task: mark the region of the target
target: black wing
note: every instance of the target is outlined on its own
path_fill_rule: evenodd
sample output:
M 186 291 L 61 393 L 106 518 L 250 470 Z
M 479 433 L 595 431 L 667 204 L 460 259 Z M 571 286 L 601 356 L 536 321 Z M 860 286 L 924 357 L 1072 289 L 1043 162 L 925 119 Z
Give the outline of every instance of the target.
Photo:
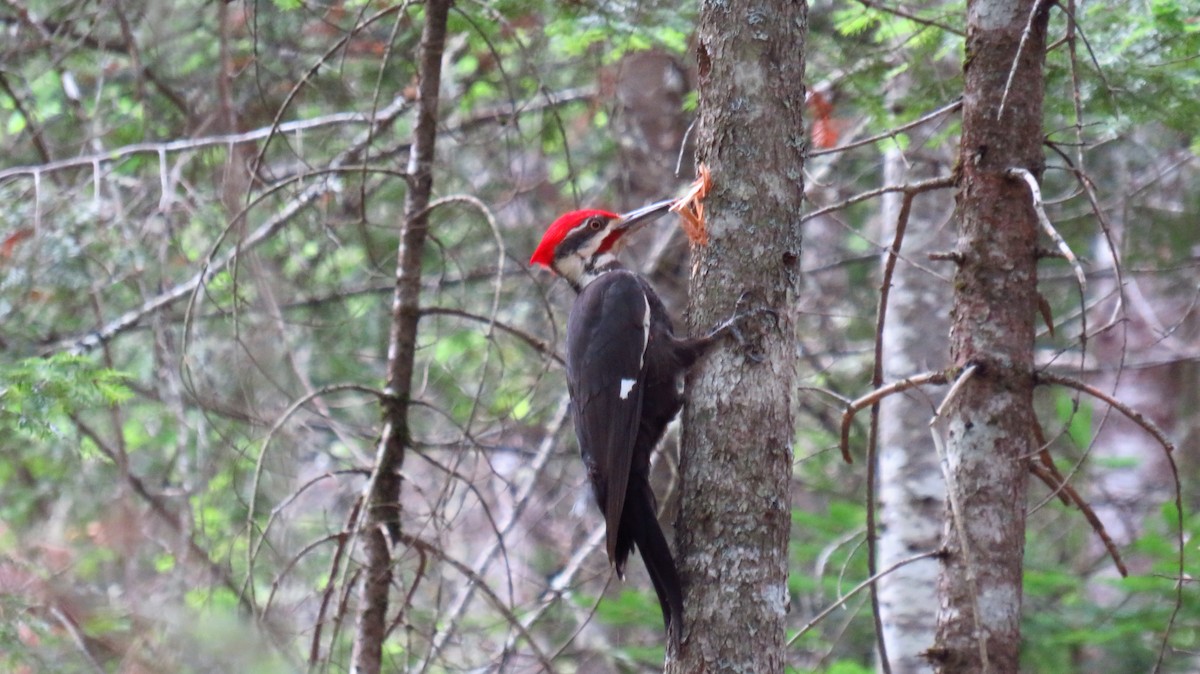
M 607 550 L 611 561 L 616 561 L 617 542 L 641 412 L 644 385 L 643 363 L 649 331 L 649 304 L 637 278 L 629 272 L 614 271 L 604 274 L 584 288 L 575 303 L 568 322 L 567 339 L 567 375 L 572 399 L 575 425 L 582 456 L 607 525 Z

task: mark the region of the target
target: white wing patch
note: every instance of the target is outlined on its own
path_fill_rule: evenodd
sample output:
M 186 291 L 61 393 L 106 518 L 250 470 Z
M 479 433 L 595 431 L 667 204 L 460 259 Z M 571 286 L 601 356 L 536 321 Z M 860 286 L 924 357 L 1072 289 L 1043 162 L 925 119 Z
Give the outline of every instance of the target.
M 644 368 L 644 360 L 648 345 L 650 335 L 651 315 L 651 308 L 649 300 L 646 296 L 644 291 L 642 291 L 642 297 L 645 308 L 642 327 L 643 331 L 643 345 L 639 358 L 638 377 Z M 633 378 L 621 378 L 620 383 L 619 399 L 626 400 L 637 382 L 637 377 Z

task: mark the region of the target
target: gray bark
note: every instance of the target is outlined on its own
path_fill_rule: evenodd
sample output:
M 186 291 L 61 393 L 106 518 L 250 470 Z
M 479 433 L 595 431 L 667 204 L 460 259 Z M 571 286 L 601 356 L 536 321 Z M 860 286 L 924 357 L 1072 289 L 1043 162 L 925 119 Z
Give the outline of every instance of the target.
M 931 401 L 940 397 L 936 390 L 924 388 L 885 398 L 880 407 L 878 463 L 879 524 L 878 569 L 885 569 L 909 557 L 938 548 L 941 543 L 945 487 L 928 423 L 934 409 Z M 929 268 L 926 253 L 949 249 L 952 233 L 946 226 L 951 213 L 941 192 L 916 196 L 909 213 L 904 241 L 893 277 L 886 325 L 882 337 L 884 383 L 947 367 L 950 285 Z M 912 562 L 881 578 L 877 584 L 882 627 L 891 673 L 913 674 L 933 671 L 923 653 L 933 645 L 936 626 L 936 605 L 931 601 L 939 569 L 933 558 Z M 943 162 L 906 158 L 897 146 L 884 154 L 884 185 L 911 183 L 945 174 L 950 170 Z M 888 193 L 881 202 L 882 230 L 879 241 L 891 241 L 901 208 L 902 194 Z M 891 93 L 899 98 L 909 79 L 902 76 Z
M 723 342 L 691 375 L 683 418 L 681 514 L 677 525 L 678 557 L 684 584 L 686 632 L 678 649 L 669 657 L 667 671 L 679 673 L 734 671 L 771 674 L 783 671 L 784 622 L 788 608 L 787 549 L 790 514 L 788 495 L 794 435 L 794 398 L 796 394 L 795 297 L 798 287 L 805 131 L 801 117 L 804 108 L 803 57 L 808 10 L 804 2 L 736 0 L 702 5 L 697 51 L 700 92 L 698 159 L 711 169 L 714 185 L 706 203 L 709 246 L 697 249 L 690 287 L 692 332 L 701 331 L 730 316 L 743 296 L 742 309 L 770 307 L 777 316 L 759 315 L 744 325 L 745 347 Z
M 959 238 L 951 343 L 953 366 L 972 373 L 949 403 L 937 430 L 945 443 L 947 488 L 947 552 L 939 584 L 939 619 L 936 648 L 930 653 L 939 672 L 1018 672 L 1027 477 L 1025 458 L 1033 448 L 1030 433 L 1036 422 L 1032 406 L 1034 325 L 1037 303 L 1037 224 L 1028 187 L 1007 172 L 1021 168 L 1040 178 L 1044 164 L 1042 147 L 1046 5 L 1038 0 L 973 0 L 969 1 L 963 120 L 958 182 Z

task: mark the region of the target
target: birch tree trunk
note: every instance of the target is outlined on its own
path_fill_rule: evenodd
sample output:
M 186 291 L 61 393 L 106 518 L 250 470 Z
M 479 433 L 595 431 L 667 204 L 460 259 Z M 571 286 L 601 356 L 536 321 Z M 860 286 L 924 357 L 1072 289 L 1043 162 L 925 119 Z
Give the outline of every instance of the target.
M 923 388 L 883 399 L 880 408 L 879 424 L 878 475 L 879 512 L 878 569 L 885 569 L 914 555 L 939 548 L 942 538 L 944 483 L 928 425 L 937 389 Z M 924 372 L 946 368 L 950 285 L 927 268 L 927 252 L 947 250 L 952 244 L 952 232 L 942 226 L 950 216 L 950 206 L 941 191 L 916 197 L 910 208 L 901 255 L 895 267 L 882 346 L 884 382 L 892 382 Z M 910 563 L 879 579 L 877 583 L 883 635 L 892 674 L 916 674 L 933 671 L 924 651 L 933 646 L 937 613 L 929 599 L 940 569 L 936 560 L 931 558 Z M 918 135 L 910 147 L 920 148 L 908 158 L 898 146 L 891 147 L 884 155 L 883 184 L 894 185 L 916 182 L 949 173 L 949 152 L 923 146 Z M 890 192 L 881 198 L 881 241 L 891 241 L 897 226 L 903 194 Z M 896 101 L 904 100 L 912 78 L 906 73 L 895 79 L 888 96 Z M 923 160 L 930 154 L 940 161 Z
M 939 584 L 940 609 L 936 648 L 931 652 L 938 672 L 1018 672 L 1027 474 L 1024 458 L 1031 450 L 1034 325 L 1037 303 L 1037 258 L 1038 226 L 1029 188 L 1012 170 L 1026 170 L 1039 179 L 1043 169 L 1042 132 L 1043 69 L 1048 4 L 1037 0 L 969 0 L 965 67 L 965 87 L 957 198 L 959 221 L 958 263 L 951 333 L 951 356 L 959 378 L 936 430 L 944 443 L 947 486 L 947 551 Z
M 667 672 L 682 673 L 739 671 L 769 674 L 783 672 L 784 621 L 788 609 L 787 548 L 790 519 L 788 488 L 791 471 L 797 369 L 793 311 L 799 276 L 802 170 L 805 152 L 803 58 L 807 21 L 807 4 L 790 0 L 736 0 L 702 4 L 697 51 L 700 92 L 698 159 L 712 170 L 713 189 L 706 202 L 709 245 L 697 248 L 690 287 L 692 332 L 702 332 L 740 309 L 772 308 L 776 317 L 760 314 L 743 326 L 747 342 L 742 348 L 725 341 L 690 376 L 682 437 L 682 501 L 676 536 L 685 597 L 685 633 L 679 648 L 668 660 Z

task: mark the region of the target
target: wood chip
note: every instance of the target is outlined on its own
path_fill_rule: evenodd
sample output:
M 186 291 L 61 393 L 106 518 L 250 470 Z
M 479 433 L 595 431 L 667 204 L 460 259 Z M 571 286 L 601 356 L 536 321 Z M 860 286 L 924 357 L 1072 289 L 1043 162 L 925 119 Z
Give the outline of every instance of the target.
M 704 246 L 708 244 L 708 236 L 706 231 L 703 201 L 711 189 L 711 174 L 706 165 L 700 164 L 698 168 L 698 175 L 696 179 L 684 195 L 679 198 L 669 209 L 673 212 L 678 213 L 681 219 L 681 227 L 693 244 Z

